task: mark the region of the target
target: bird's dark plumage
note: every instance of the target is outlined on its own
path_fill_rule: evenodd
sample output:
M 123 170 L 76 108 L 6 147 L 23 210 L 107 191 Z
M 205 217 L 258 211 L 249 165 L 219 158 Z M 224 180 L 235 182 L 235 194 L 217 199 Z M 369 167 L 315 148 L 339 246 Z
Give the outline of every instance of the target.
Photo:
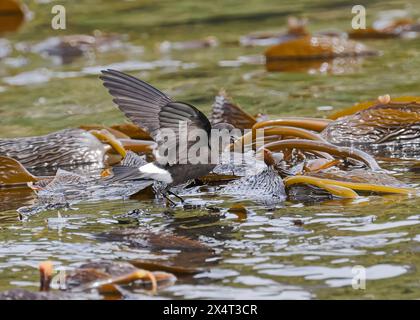
M 186 126 L 186 134 L 201 129 L 207 134 L 209 144 L 212 126 L 206 116 L 195 107 L 186 103 L 174 101 L 162 92 L 143 81 L 115 70 L 104 70 L 100 78 L 104 81 L 104 85 L 114 98 L 113 100 L 127 117 L 137 125 L 147 130 L 160 148 L 164 143 L 168 149 L 176 148 L 176 159 L 164 162 L 157 157 L 158 161 L 142 166 L 117 166 L 114 170 L 114 176 L 110 178 L 111 181 L 126 180 L 146 180 L 151 179 L 164 182 L 171 186 L 180 184 L 194 178 L 202 176 L 210 172 L 216 165 L 209 162 L 192 164 L 188 158 L 188 150 L 198 142 L 193 139 L 187 139 L 186 143 L 180 143 L 179 124 Z M 170 143 L 164 138 L 164 129 L 171 129 L 175 133 L 176 139 Z M 232 126 L 218 124 L 216 128 L 231 130 Z M 210 160 L 210 144 L 208 146 L 208 160 Z
M 170 129 L 177 133 L 179 129 L 179 122 L 185 122 L 189 132 L 195 129 L 204 129 L 210 136 L 211 128 L 211 124 L 205 115 L 193 106 L 186 103 L 174 101 L 162 92 L 143 81 L 115 70 L 105 70 L 100 78 L 104 81 L 104 86 L 108 89 L 110 94 L 114 97 L 113 101 L 117 104 L 121 111 L 132 121 L 139 126 L 147 130 L 160 147 L 164 142 L 160 134 L 163 129 Z M 176 145 L 178 159 L 174 162 L 187 163 L 183 157 L 187 157 L 189 147 L 195 143 L 195 141 L 190 141 L 184 146 Z M 179 150 L 180 146 L 187 150 Z

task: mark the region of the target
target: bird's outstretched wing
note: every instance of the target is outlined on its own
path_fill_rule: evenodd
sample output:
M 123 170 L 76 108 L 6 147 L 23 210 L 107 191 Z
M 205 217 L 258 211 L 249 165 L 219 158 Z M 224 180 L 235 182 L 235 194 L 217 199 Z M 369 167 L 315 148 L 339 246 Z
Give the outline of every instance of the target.
M 124 114 L 134 123 L 148 131 L 159 147 L 165 143 L 170 147 L 176 147 L 177 154 L 176 160 L 171 163 L 185 163 L 189 148 L 195 141 L 179 144 L 179 124 L 183 123 L 186 127 L 189 133 L 196 129 L 203 129 L 209 136 L 211 129 L 211 124 L 205 115 L 193 106 L 182 102 L 177 102 L 172 100 L 166 95 L 157 89 L 143 81 L 121 72 L 113 70 L 103 70 L 101 78 L 105 87 L 114 98 L 113 100 Z M 172 129 L 176 136 L 176 141 L 174 146 L 170 146 L 167 140 L 163 139 L 162 134 L 162 129 Z

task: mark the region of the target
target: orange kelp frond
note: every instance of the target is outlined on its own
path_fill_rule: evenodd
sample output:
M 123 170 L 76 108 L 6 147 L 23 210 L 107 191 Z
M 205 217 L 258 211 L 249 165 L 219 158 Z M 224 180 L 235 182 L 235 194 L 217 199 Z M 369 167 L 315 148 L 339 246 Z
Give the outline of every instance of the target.
M 12 32 L 17 30 L 23 23 L 25 19 L 25 9 L 18 0 L 0 0 L 0 33 L 5 32 Z
M 354 39 L 380 39 L 395 38 L 399 36 L 399 34 L 391 31 L 379 30 L 376 29 L 372 27 L 368 27 L 364 29 L 352 29 L 349 33 L 349 38 Z
M 40 280 L 40 291 L 49 291 L 53 273 L 53 265 L 51 261 L 44 261 L 39 264 Z
M 104 129 L 100 130 L 94 130 L 88 131 L 102 142 L 109 144 L 114 150 L 124 158 L 125 158 L 126 154 L 126 151 L 120 141 L 113 135 L 108 131 Z
M 175 275 L 179 276 L 192 275 L 202 272 L 204 270 L 200 269 L 194 268 L 190 266 L 186 266 L 174 265 L 167 261 L 163 262 L 148 260 L 134 259 L 136 260 L 130 260 L 130 263 L 134 266 L 141 269 L 146 269 L 150 271 L 160 271 L 159 274 L 154 273 L 158 281 L 162 278 L 161 273 L 166 274 L 168 278 L 172 278 L 174 280 Z
M 351 40 L 339 37 L 303 35 L 304 36 L 272 46 L 265 51 L 265 55 L 268 61 L 277 59 L 290 60 L 321 59 L 329 59 L 337 57 L 351 57 L 373 55 L 378 53 L 362 44 Z
M 130 137 L 124 133 L 118 130 L 106 126 L 93 124 L 94 125 L 83 125 L 79 126 L 79 128 L 87 131 L 96 130 L 106 130 L 112 134 L 114 136 L 119 139 L 129 139 Z
M 417 25 L 416 21 L 410 18 L 402 17 L 392 21 L 382 21 L 380 20 L 376 21 L 374 25 L 370 27 L 362 29 L 358 29 L 349 31 L 349 37 L 355 39 L 384 39 L 402 37 L 404 36 L 405 32 L 409 32 L 411 28 Z
M 335 120 L 341 117 L 351 115 L 359 111 L 364 110 L 375 107 L 384 105 L 385 106 L 403 106 L 407 104 L 420 104 L 420 96 L 404 96 L 390 99 L 392 98 L 388 95 L 384 95 L 377 98 L 377 100 L 358 103 L 353 106 L 340 111 L 338 111 L 330 115 L 328 118 L 332 120 Z
M 39 178 L 35 176 L 28 172 L 20 162 L 12 158 L 4 156 L 0 156 L 0 187 L 10 187 L 25 186 L 31 182 L 35 182 L 39 180 Z
M 274 142 L 269 143 L 263 146 L 263 147 L 272 151 L 281 151 L 285 149 L 297 149 L 305 151 L 319 151 L 328 153 L 328 154 L 343 158 L 351 158 L 360 161 L 364 163 L 373 170 L 382 170 L 374 158 L 368 154 L 360 150 L 354 148 L 342 147 L 327 143 L 319 141 L 304 140 L 298 139 L 289 139 L 291 140 L 286 140 Z
M 123 133 L 133 139 L 148 140 L 152 140 L 152 139 L 149 133 L 145 130 L 132 123 L 122 123 L 124 124 L 120 124 L 111 126 L 111 128 Z
M 284 179 L 285 186 L 289 186 L 295 184 L 308 184 L 317 186 L 326 190 L 330 192 L 335 195 L 339 195 L 342 191 L 342 197 L 353 197 L 349 191 L 344 189 L 334 189 L 328 190 L 325 186 L 331 187 L 331 186 L 344 188 L 352 190 L 367 192 L 380 193 L 391 193 L 411 195 L 418 193 L 414 188 L 407 188 L 390 186 L 378 185 L 366 183 L 361 183 L 347 182 L 343 181 L 306 176 L 294 176 L 292 177 L 288 177 Z
M 270 120 L 259 122 L 254 125 L 252 129 L 254 130 L 266 127 L 284 126 L 295 127 L 314 131 L 319 132 L 323 131 L 332 120 L 326 119 L 317 118 L 295 117 L 285 117 L 278 119 L 274 120 Z

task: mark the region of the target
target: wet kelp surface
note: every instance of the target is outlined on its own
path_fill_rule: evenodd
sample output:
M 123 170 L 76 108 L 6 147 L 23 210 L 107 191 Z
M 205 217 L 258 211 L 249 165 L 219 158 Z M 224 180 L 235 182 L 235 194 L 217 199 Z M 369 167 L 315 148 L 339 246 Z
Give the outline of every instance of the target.
M 333 200 L 321 202 L 285 202 L 276 206 L 262 205 L 249 200 L 222 196 L 210 187 L 189 189 L 184 207 L 167 208 L 164 202 L 147 198 L 125 200 L 83 201 L 69 208 L 51 208 L 21 220 L 16 209 L 33 205 L 37 198 L 31 190 L 19 189 L 0 190 L 0 292 L 15 287 L 37 291 L 39 274 L 37 268 L 40 261 L 51 260 L 57 270 L 70 270 L 90 261 L 108 260 L 129 262 L 141 260 L 139 267 L 150 268 L 152 262 L 169 266 L 167 272 L 178 272 L 176 284 L 161 289 L 154 297 L 177 298 L 256 298 L 280 299 L 341 298 L 419 298 L 419 198 L 399 195 L 360 197 L 354 200 Z M 320 117 L 344 107 L 388 93 L 392 96 L 419 96 L 419 41 L 407 39 L 366 40 L 362 43 L 381 52 L 378 56 L 344 62 L 335 61 L 332 67 L 309 63 L 309 67 L 291 63 L 284 72 L 268 72 L 261 58 L 265 48 L 239 46 L 239 37 L 254 31 L 283 31 L 288 15 L 303 15 L 309 19 L 311 31 L 335 28 L 348 31 L 351 20 L 351 3 L 340 1 L 259 2 L 254 0 L 244 7 L 241 1 L 204 3 L 193 1 L 172 2 L 168 1 L 114 2 L 96 0 L 67 4 L 68 24 L 65 32 L 50 29 L 51 3 L 27 2 L 34 16 L 16 33 L 8 35 L 0 53 L 1 138 L 50 133 L 54 130 L 95 123 L 109 125 L 124 122 L 124 117 L 112 103 L 97 77 L 99 70 L 108 67 L 128 71 L 152 83 L 178 99 L 190 102 L 208 113 L 215 96 L 222 87 L 250 114 L 265 113 L 273 117 L 285 115 Z M 76 34 L 89 35 L 101 39 L 96 29 L 113 34 L 111 42 L 96 40 L 102 49 L 90 48 L 91 39 L 83 38 L 85 51 L 73 53 L 66 61 L 45 50 L 42 44 L 51 37 Z M 420 6 L 414 2 L 401 1 L 369 2 L 367 8 L 368 22 L 374 21 L 377 11 L 393 9 L 409 10 L 415 18 L 420 16 Z M 413 162 L 380 163 L 397 178 L 413 187 L 419 186 L 418 171 L 408 171 Z M 358 265 L 366 267 L 366 290 L 354 290 L 351 285 L 354 274 L 352 268 Z M 130 298 L 151 298 L 147 291 L 130 289 Z M 185 47 L 176 44 L 188 40 Z

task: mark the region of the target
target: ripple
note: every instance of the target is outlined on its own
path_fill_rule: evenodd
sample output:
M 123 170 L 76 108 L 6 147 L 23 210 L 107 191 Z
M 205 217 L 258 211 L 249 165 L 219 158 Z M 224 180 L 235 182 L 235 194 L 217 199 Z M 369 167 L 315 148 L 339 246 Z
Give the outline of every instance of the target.
M 305 266 L 301 267 L 280 265 L 275 269 L 263 269 L 258 271 L 259 274 L 271 275 L 271 276 L 294 277 L 302 277 L 307 280 L 326 280 L 325 283 L 332 287 L 351 286 L 356 273 L 352 267 L 348 266 L 337 268 L 318 266 Z M 368 267 L 365 268 L 367 281 L 372 280 L 386 279 L 400 276 L 408 272 L 409 268 L 408 266 L 404 266 L 385 264 L 381 264 Z

